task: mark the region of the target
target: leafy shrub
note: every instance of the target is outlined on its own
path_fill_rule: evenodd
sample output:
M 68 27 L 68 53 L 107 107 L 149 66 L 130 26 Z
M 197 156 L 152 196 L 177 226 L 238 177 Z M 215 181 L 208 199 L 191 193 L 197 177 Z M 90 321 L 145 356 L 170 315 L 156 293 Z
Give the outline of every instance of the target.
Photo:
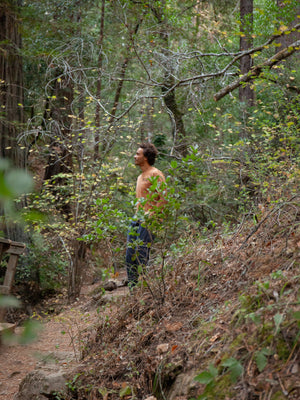
M 18 265 L 16 273 L 16 284 L 25 285 L 31 284 L 37 293 L 48 293 L 59 289 L 62 285 L 64 276 L 66 275 L 67 269 L 67 263 L 55 248 L 45 241 L 43 237 L 38 233 L 34 233 L 31 239 L 31 243 L 28 245 L 26 254 L 21 256 Z

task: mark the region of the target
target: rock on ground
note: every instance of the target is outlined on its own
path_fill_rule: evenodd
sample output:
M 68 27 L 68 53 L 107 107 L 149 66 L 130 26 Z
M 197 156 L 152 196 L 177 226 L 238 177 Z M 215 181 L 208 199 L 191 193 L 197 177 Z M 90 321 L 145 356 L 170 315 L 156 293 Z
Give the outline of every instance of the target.
M 66 392 L 66 377 L 63 371 L 59 371 L 54 373 L 50 373 L 45 371 L 36 370 L 31 372 L 25 377 L 21 383 L 19 388 L 19 392 L 15 395 L 14 400 L 45 400 L 49 398 L 49 395 L 60 392 Z

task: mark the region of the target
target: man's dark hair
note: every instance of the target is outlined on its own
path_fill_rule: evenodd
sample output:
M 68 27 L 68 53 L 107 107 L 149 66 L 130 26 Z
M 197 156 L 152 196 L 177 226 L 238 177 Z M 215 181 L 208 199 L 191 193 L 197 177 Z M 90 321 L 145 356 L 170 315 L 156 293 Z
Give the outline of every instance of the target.
M 140 144 L 140 147 L 141 149 L 142 147 L 144 156 L 147 158 L 148 162 L 151 166 L 154 165 L 158 152 L 156 148 L 152 143 L 147 142 Z

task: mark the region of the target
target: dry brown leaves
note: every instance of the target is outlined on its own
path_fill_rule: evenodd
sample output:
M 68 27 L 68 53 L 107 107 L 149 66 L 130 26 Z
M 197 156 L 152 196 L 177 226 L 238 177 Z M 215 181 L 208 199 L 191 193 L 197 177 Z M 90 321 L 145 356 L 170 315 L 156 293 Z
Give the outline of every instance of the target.
M 100 320 L 96 334 L 88 340 L 79 372 L 82 387 L 76 389 L 76 398 L 70 393 L 70 399 L 119 399 L 125 381 L 130 393 L 123 398 L 132 398 L 132 391 L 139 400 L 153 394 L 153 386 L 159 391 L 168 390 L 180 373 L 190 368 L 202 369 L 211 362 L 218 366 L 226 353 L 243 360 L 244 374 L 236 386 L 237 399 L 267 399 L 278 390 L 293 398 L 298 389 L 295 377 L 299 362 L 299 346 L 293 344 L 291 338 L 295 337 L 295 324 L 283 328 L 280 334 L 290 352 L 283 363 L 283 357 L 274 354 L 269 357 L 268 368 L 260 373 L 253 357 L 258 348 L 253 339 L 259 329 L 252 320 L 245 324 L 240 323 L 240 314 L 235 312 L 242 307 L 239 297 L 242 292 L 255 297 L 259 286 L 256 282 L 263 282 L 273 271 L 282 270 L 283 278 L 274 279 L 266 291 L 261 290 L 260 300 L 266 307 L 276 304 L 284 286 L 285 301 L 289 303 L 291 311 L 296 310 L 297 294 L 300 282 L 294 279 L 299 272 L 300 234 L 299 230 L 300 212 L 295 197 L 290 201 L 262 211 L 257 217 L 258 223 L 243 222 L 236 231 L 225 237 L 220 232 L 201 242 L 190 244 L 188 252 L 180 257 L 167 260 L 167 271 L 163 286 L 156 282 L 151 285 L 151 292 L 143 286 L 134 295 L 122 299 L 116 306 L 104 308 L 99 312 Z M 273 322 L 276 314 L 285 310 L 275 306 L 264 314 L 264 323 Z M 94 388 L 90 398 L 85 389 L 89 386 Z

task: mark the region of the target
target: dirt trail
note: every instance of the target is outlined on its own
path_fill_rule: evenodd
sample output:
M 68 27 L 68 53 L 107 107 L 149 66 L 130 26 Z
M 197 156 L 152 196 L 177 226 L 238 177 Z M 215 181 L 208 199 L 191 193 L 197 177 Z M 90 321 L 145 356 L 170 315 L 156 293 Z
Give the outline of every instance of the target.
M 62 312 L 58 315 L 45 319 L 41 322 L 41 331 L 38 336 L 37 340 L 30 344 L 25 345 L 17 344 L 0 344 L 0 400 L 13 400 L 14 396 L 18 391 L 19 385 L 26 375 L 37 368 L 44 368 L 46 364 L 51 365 L 57 370 L 60 368 L 69 368 L 77 363 L 80 352 L 78 338 L 78 333 L 82 330 L 95 323 L 97 319 L 97 315 L 96 310 L 92 311 L 83 311 L 83 305 L 92 299 L 88 295 L 95 286 L 84 286 L 79 300 L 71 306 L 66 306 Z M 123 295 L 127 293 L 128 288 L 120 288 L 121 293 L 118 294 L 114 292 L 114 296 Z M 22 328 L 16 328 L 15 333 L 19 335 Z M 111 293 L 106 296 L 112 296 Z
M 1 345 L 0 350 L 0 400 L 12 400 L 14 396 L 18 391 L 19 385 L 24 377 L 30 372 L 37 368 L 39 363 L 51 358 L 51 352 L 53 355 L 60 352 L 65 354 L 65 359 L 69 358 L 73 360 L 73 351 L 69 336 L 60 332 L 64 329 L 62 322 L 57 322 L 52 320 L 42 323 L 43 330 L 39 335 L 38 340 L 29 345 L 12 344 L 8 345 Z M 65 360 L 59 360 L 60 367 L 64 365 Z M 16 328 L 16 335 L 20 334 L 20 329 Z

